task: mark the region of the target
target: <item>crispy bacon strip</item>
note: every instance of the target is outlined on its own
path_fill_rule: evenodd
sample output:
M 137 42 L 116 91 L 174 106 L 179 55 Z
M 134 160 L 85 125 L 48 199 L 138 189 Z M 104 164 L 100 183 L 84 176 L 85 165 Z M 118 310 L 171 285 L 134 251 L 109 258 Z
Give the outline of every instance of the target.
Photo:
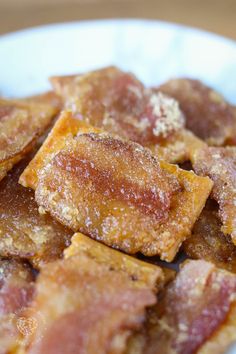
M 47 94 L 22 100 L 12 100 L 0 99 L 0 180 L 5 176 L 8 171 L 32 149 L 40 136 L 43 135 L 52 122 L 53 118 L 59 110 L 59 102 L 57 96 L 52 93 L 47 93 Z
M 145 88 L 142 83 L 135 78 L 132 74 L 123 72 L 115 67 L 109 67 L 103 69 L 91 72 L 84 75 L 77 75 L 64 77 L 55 77 L 51 80 L 55 90 L 63 99 L 66 108 L 72 109 L 73 113 L 79 118 L 96 127 L 100 127 L 109 132 L 139 143 L 145 146 L 152 145 L 166 139 L 184 126 L 184 119 L 176 101 L 160 93 L 156 93 Z
M 192 232 L 192 236 L 187 239 L 183 244 L 184 251 L 186 252 L 189 257 L 196 259 L 204 259 L 213 263 L 220 267 L 236 273 L 236 248 L 231 239 L 229 235 L 224 235 L 221 230 L 222 225 L 219 218 L 218 213 L 218 207 L 217 203 L 209 199 L 199 218 L 195 224 Z
M 175 166 L 156 159 L 146 150 L 139 145 L 112 137 L 72 117 L 70 113 L 64 112 L 56 124 L 40 150 L 21 176 L 20 180 L 22 184 L 35 188 L 37 202 L 63 223 L 76 231 L 80 231 L 109 245 L 123 250 L 129 253 L 135 253 L 139 251 L 147 255 L 160 254 L 163 259 L 172 260 L 182 242 L 190 233 L 192 227 L 203 207 L 212 185 L 209 179 L 199 178 L 191 172 L 182 171 Z
M 208 87 L 201 82 L 196 80 L 186 79 L 175 79 L 167 82 L 160 86 L 158 90 L 173 97 L 179 102 L 180 106 L 186 117 L 186 127 L 196 134 L 199 137 L 211 145 L 236 145 L 236 109 L 228 103 L 226 101 L 220 94 Z
M 224 353 L 228 346 L 236 340 L 235 323 L 236 291 L 236 276 L 232 273 L 218 269 L 213 264 L 200 260 L 198 261 L 188 261 L 184 263 L 181 270 L 174 281 L 168 285 L 159 303 L 155 307 L 150 310 L 145 328 L 140 334 L 129 343 L 129 347 L 127 354 L 135 353 L 156 354 L 158 351 L 164 354 L 171 353 L 180 354 L 184 353 L 188 354 L 197 353 Z M 137 351 L 133 351 L 136 345 Z
M 40 267 L 46 262 L 53 261 L 62 255 L 63 249 L 69 245 L 70 239 L 72 232 L 55 221 L 48 215 L 40 215 L 38 211 L 38 207 L 34 199 L 34 194 L 32 190 L 25 188 L 18 184 L 19 176 L 27 165 L 30 157 L 27 158 L 14 167 L 4 179 L 0 183 L 0 256 L 8 256 L 27 259 L 36 267 Z
M 110 133 L 119 135 L 121 137 L 137 142 L 146 147 L 150 148 L 152 152 L 172 163 L 179 163 L 189 159 L 189 155 L 193 147 L 201 142 L 189 132 L 183 129 L 184 125 L 183 115 L 179 109 L 177 102 L 169 97 L 146 88 L 131 74 L 125 73 L 114 67 L 109 67 L 104 69 L 93 72 L 83 75 L 76 75 L 61 77 L 55 77 L 51 79 L 54 89 L 62 98 L 66 108 L 72 109 L 75 116 L 94 126 L 102 128 Z
M 26 264 L 13 260 L 5 260 L 1 259 L 0 262 L 0 354 L 6 354 L 16 343 L 16 341 L 21 329 L 20 325 L 23 320 L 23 311 L 30 303 L 32 299 L 34 291 L 34 285 L 33 281 L 34 279 L 30 268 Z
M 216 148 L 213 147 L 209 148 L 208 147 L 199 150 L 195 153 L 193 167 L 197 174 L 204 176 L 209 176 L 214 182 L 211 196 L 219 203 L 219 215 L 223 226 L 221 229 L 225 235 L 231 235 L 233 243 L 236 244 L 236 147 Z
M 46 265 L 39 276 L 36 287 L 37 293 L 33 306 L 36 311 L 45 320 L 40 322 L 34 334 L 25 346 L 25 353 L 36 354 L 42 353 L 53 354 L 70 354 L 74 352 L 81 354 L 107 353 L 120 354 L 124 352 L 127 340 L 133 330 L 139 328 L 143 321 L 145 307 L 154 304 L 156 299 L 151 289 L 155 288 L 156 282 L 164 280 L 160 267 L 150 266 L 98 244 L 94 241 L 88 240 L 82 235 L 76 235 L 73 240 L 72 246 L 66 253 L 67 259 L 62 260 Z M 111 263 L 106 260 L 110 259 Z

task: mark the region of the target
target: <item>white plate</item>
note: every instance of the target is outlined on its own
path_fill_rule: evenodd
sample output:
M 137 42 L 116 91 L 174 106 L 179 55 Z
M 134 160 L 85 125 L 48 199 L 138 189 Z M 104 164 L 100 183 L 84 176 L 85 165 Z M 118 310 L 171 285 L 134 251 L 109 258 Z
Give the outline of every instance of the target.
M 0 95 L 12 97 L 18 97 L 37 93 L 46 90 L 50 87 L 47 78 L 52 75 L 83 72 L 88 70 L 113 64 L 133 72 L 148 85 L 156 85 L 172 77 L 183 76 L 198 78 L 217 89 L 227 97 L 232 103 L 236 103 L 236 43 L 228 39 L 199 30 L 183 26 L 156 21 L 138 20 L 101 20 L 58 24 L 39 27 L 1 36 L 0 41 Z M 232 348 L 229 354 L 236 354 L 236 348 Z
M 220 91 L 232 102 L 236 103 L 236 42 L 202 31 L 178 25 L 155 21 L 141 20 L 103 20 L 58 24 L 39 27 L 1 36 L 0 41 L 0 94 L 8 96 L 21 96 L 33 94 L 48 89 L 49 85 L 47 79 L 50 75 L 80 72 L 112 64 L 117 65 L 126 70 L 131 70 L 136 74 L 147 84 L 157 84 L 171 77 L 178 76 L 186 76 L 195 77 L 203 80 Z

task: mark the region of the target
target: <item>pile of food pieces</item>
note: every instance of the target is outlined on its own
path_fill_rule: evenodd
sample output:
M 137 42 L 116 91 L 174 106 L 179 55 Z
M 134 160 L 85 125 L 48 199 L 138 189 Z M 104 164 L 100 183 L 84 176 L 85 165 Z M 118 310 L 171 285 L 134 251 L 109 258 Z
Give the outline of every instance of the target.
M 224 353 L 236 340 L 236 108 L 225 101 L 223 97 L 197 80 L 187 79 L 171 80 L 158 87 L 147 88 L 132 74 L 123 72 L 114 66 L 88 73 L 51 78 L 52 91 L 38 96 L 18 100 L 0 99 L 0 350 L 0 354 L 160 354 Z M 179 271 L 170 268 L 177 259 Z

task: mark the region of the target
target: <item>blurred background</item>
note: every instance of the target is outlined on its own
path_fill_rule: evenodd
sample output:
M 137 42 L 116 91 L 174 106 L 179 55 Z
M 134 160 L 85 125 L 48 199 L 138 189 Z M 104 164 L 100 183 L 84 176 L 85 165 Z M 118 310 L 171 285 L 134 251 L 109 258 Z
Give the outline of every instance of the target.
M 114 18 L 139 18 L 156 19 L 184 24 L 208 30 L 231 38 L 236 40 L 236 0 L 0 0 L 0 34 L 9 32 L 29 27 L 56 22 L 61 22 L 82 20 L 89 19 Z

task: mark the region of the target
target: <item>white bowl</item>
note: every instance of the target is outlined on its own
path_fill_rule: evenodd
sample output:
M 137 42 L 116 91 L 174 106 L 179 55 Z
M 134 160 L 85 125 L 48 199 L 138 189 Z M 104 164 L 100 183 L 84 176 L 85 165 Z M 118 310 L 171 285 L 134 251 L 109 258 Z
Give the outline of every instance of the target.
M 91 21 L 56 24 L 29 29 L 1 36 L 0 41 L 0 94 L 8 96 L 23 96 L 37 93 L 50 88 L 47 79 L 50 75 L 81 72 L 108 65 L 114 64 L 126 70 L 131 70 L 148 85 L 157 84 L 174 76 L 185 76 L 199 78 L 223 93 L 230 101 L 236 103 L 236 43 L 231 40 L 199 30 L 183 26 L 156 21 L 140 20 L 118 20 Z

